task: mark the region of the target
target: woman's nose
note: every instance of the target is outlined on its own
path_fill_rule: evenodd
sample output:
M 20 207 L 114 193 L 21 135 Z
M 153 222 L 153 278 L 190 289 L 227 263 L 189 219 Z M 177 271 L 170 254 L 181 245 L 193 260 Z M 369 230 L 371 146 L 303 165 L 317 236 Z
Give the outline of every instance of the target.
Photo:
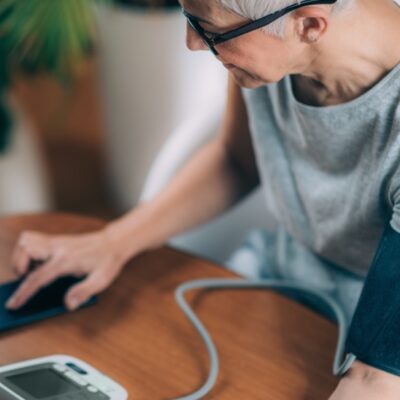
M 195 51 L 208 50 L 208 48 L 201 37 L 197 34 L 189 24 L 187 24 L 186 35 L 186 43 L 187 47 L 192 51 Z

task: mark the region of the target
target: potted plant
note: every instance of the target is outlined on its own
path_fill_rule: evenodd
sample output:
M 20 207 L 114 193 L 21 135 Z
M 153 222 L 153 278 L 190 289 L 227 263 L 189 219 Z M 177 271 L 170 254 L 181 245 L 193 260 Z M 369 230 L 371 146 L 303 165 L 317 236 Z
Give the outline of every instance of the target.
M 219 79 L 223 71 L 209 54 L 189 54 L 184 41 L 186 24 L 176 0 L 113 0 L 114 7 L 101 7 L 100 12 L 93 12 L 99 3 L 111 3 L 105 0 L 0 0 L 0 54 L 3 62 L 0 68 L 0 141 L 6 154 L 10 152 L 12 141 L 17 138 L 16 127 L 23 126 L 25 142 L 33 137 L 28 117 L 19 107 L 11 109 L 9 98 L 12 91 L 12 73 L 35 74 L 50 74 L 66 85 L 72 81 L 74 74 L 88 53 L 93 50 L 94 16 L 97 16 L 99 64 L 106 126 L 106 140 L 111 181 L 116 200 L 121 209 L 130 208 L 138 199 L 151 164 L 168 135 L 184 120 L 192 117 L 196 110 L 215 109 L 215 104 L 222 96 L 224 78 Z M 43 174 L 34 178 L 38 187 L 45 187 Z M 27 169 L 33 173 L 39 171 L 39 161 Z M 25 146 L 32 153 L 33 143 Z M 32 195 L 26 197 L 32 204 Z M 21 163 L 20 176 L 24 177 Z M 23 122 L 17 126 L 17 119 Z
M 13 96 L 13 76 L 18 75 L 48 74 L 55 77 L 66 86 L 72 81 L 75 72 L 92 47 L 92 39 L 95 31 L 94 14 L 94 0 L 0 0 L 0 57 L 2 61 L 0 65 L 0 192 L 0 212 L 34 211 L 48 209 L 50 205 L 46 175 L 44 171 L 33 129 L 27 114 L 21 107 Z
M 149 170 L 160 149 L 170 134 L 182 124 L 209 110 L 211 115 L 224 102 L 225 80 L 225 71 L 214 57 L 207 52 L 192 53 L 186 48 L 185 41 L 186 21 L 176 0 L 114 0 L 115 6 L 99 12 L 98 27 L 98 50 L 100 79 L 106 127 L 105 138 L 111 185 L 117 205 L 122 212 L 129 209 L 138 201 Z
M 120 4 L 125 5 L 136 7 L 151 8 L 175 8 L 179 7 L 179 4 L 177 0 L 117 0 L 116 2 Z

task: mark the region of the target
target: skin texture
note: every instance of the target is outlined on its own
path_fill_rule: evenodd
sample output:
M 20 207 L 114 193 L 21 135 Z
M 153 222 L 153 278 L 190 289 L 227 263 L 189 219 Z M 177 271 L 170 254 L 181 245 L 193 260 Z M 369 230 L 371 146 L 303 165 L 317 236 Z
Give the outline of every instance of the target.
M 40 288 L 59 276 L 69 274 L 88 277 L 82 282 L 70 290 L 66 297 L 66 305 L 72 310 L 92 295 L 107 288 L 122 269 L 127 260 L 146 250 L 162 245 L 171 237 L 212 219 L 234 205 L 259 185 L 259 178 L 251 144 L 246 111 L 239 87 L 255 88 L 281 79 L 290 74 L 297 99 L 317 107 L 344 103 L 361 95 L 384 76 L 400 62 L 400 47 L 397 40 L 400 35 L 400 9 L 390 0 L 358 0 L 354 9 L 333 17 L 329 6 L 314 6 L 301 9 L 293 13 L 287 19 L 285 38 L 272 37 L 260 29 L 218 46 L 219 59 L 230 72 L 228 98 L 224 120 L 217 138 L 202 148 L 174 179 L 163 192 L 150 202 L 137 207 L 99 232 L 76 236 L 49 236 L 34 232 L 24 232 L 14 250 L 13 265 L 18 274 L 26 277 L 25 283 L 8 303 L 9 308 L 19 308 Z M 400 378 L 356 361 L 328 400 L 388 400 L 400 398 Z M 221 33 L 239 26 L 248 21 L 220 7 L 216 0 L 181 0 L 181 6 L 191 14 L 209 22 L 201 24 L 207 31 Z M 186 42 L 191 51 L 208 50 L 199 36 L 188 25 Z M 43 260 L 42 266 L 29 273 L 28 266 L 31 259 Z
M 354 8 L 335 17 L 331 17 L 331 7 L 322 5 L 303 8 L 291 14 L 287 21 L 286 34 L 284 39 L 277 38 L 258 30 L 217 46 L 220 62 L 235 67 L 230 70 L 238 85 L 251 88 L 278 81 L 288 74 L 295 75 L 299 95 L 304 92 L 303 96 L 317 105 L 339 104 L 359 96 L 395 66 L 400 59 L 400 52 L 397 40 L 399 33 L 399 8 L 390 0 L 375 1 L 371 0 L 358 0 Z M 221 33 L 241 25 L 248 21 L 219 7 L 217 1 L 206 2 L 195 0 L 181 0 L 182 6 L 191 14 L 209 20 L 211 24 L 202 24 L 203 28 L 211 32 Z M 193 50 L 206 50 L 205 43 L 188 27 L 187 40 L 188 47 Z
M 351 369 L 341 380 L 333 394 L 329 398 L 329 400 L 359 399 L 368 400 L 376 400 L 380 399 L 387 400 L 395 400 L 399 398 L 400 388 L 400 378 L 371 367 L 360 362 L 356 361 Z

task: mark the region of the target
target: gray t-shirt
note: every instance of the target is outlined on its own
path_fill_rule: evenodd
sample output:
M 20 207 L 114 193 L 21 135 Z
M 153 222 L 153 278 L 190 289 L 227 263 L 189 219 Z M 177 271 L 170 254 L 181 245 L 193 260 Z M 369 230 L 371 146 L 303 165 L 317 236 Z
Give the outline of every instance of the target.
M 356 99 L 341 105 L 321 107 L 308 106 L 297 101 L 293 93 L 290 76 L 281 81 L 253 90 L 243 89 L 249 117 L 251 133 L 258 166 L 269 209 L 290 235 L 320 257 L 362 276 L 366 275 L 377 247 L 386 222 L 390 221 L 394 229 L 400 232 L 400 63 L 375 86 Z

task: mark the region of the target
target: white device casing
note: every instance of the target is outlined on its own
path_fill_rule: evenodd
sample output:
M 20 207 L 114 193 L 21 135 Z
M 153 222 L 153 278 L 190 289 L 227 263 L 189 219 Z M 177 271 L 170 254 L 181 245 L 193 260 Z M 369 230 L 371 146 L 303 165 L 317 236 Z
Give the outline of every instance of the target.
M 8 372 L 16 369 L 34 366 L 38 364 L 48 363 L 61 364 L 67 368 L 67 370 L 83 379 L 87 381 L 88 384 L 96 387 L 107 395 L 113 400 L 128 400 L 128 393 L 122 386 L 90 365 L 79 359 L 71 356 L 59 354 L 61 355 L 55 355 L 37 358 L 3 366 L 0 366 L 0 373 Z M 87 375 L 81 375 L 71 368 L 66 365 L 68 363 L 72 363 L 87 372 Z

